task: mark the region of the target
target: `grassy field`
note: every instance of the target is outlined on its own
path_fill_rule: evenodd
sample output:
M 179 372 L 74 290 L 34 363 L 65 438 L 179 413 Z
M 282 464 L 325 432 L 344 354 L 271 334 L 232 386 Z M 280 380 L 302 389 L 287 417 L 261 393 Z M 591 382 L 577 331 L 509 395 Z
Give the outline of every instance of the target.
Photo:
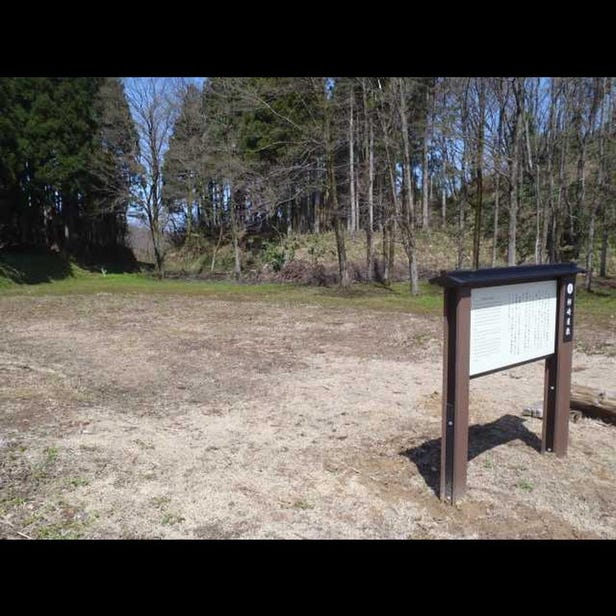
M 438 500 L 441 416 L 441 289 L 425 286 L 421 297 L 411 298 L 404 284 L 388 289 L 358 284 L 344 294 L 334 288 L 154 280 L 145 276 L 74 271 L 74 276 L 40 284 L 7 284 L 0 294 L 0 537 L 49 539 L 104 538 L 616 538 L 616 456 L 613 427 L 587 418 L 570 425 L 570 451 L 566 459 L 540 455 L 541 421 L 520 415 L 525 405 L 542 397 L 544 364 L 538 362 L 472 381 L 468 495 L 456 508 Z M 583 385 L 614 388 L 616 328 L 598 326 L 614 306 L 613 296 L 580 294 L 573 381 Z
M 353 284 L 349 290 L 293 284 L 244 284 L 183 279 L 159 280 L 145 273 L 117 273 L 88 270 L 58 257 L 32 255 L 0 261 L 0 537 L 49 539 L 62 538 L 616 538 L 616 471 L 613 427 L 586 418 L 571 426 L 570 455 L 564 460 L 538 454 L 542 422 L 520 416 L 525 405 L 541 397 L 544 365 L 538 362 L 476 380 L 471 387 L 472 422 L 468 497 L 454 509 L 438 500 L 442 326 L 442 289 L 423 281 L 419 297 L 411 297 L 407 284 Z M 573 382 L 616 389 L 616 289 L 600 285 L 593 294 L 578 289 Z
M 215 299 L 229 299 L 239 301 L 270 301 L 294 304 L 311 303 L 327 306 L 346 306 L 378 310 L 412 312 L 426 314 L 434 313 L 440 310 L 442 293 L 440 289 L 426 282 L 421 282 L 421 296 L 411 297 L 407 283 L 394 283 L 389 287 L 377 284 L 355 284 L 345 292 L 336 287 L 323 287 L 283 283 L 244 284 L 228 281 L 209 281 L 185 279 L 170 279 L 160 280 L 146 273 L 105 273 L 88 271 L 72 263 L 66 266 L 52 260 L 51 267 L 41 259 L 31 258 L 29 260 L 13 261 L 13 277 L 3 276 L 0 268 L 0 294 L 8 295 L 23 294 L 35 296 L 48 295 L 76 295 L 106 293 L 199 296 Z M 5 262 L 5 273 L 9 270 Z
M 7 295 L 22 294 L 34 296 L 49 295 L 76 295 L 105 293 L 114 294 L 141 294 L 199 296 L 206 298 L 240 301 L 267 301 L 289 304 L 313 304 L 336 307 L 363 308 L 373 310 L 440 315 L 442 310 L 442 289 L 425 281 L 420 282 L 421 295 L 414 297 L 410 295 L 408 283 L 393 283 L 389 288 L 379 284 L 355 283 L 347 291 L 334 287 L 324 287 L 282 283 L 245 284 L 228 281 L 209 281 L 185 279 L 171 279 L 159 280 L 146 273 L 105 273 L 88 271 L 72 263 L 67 266 L 58 261 L 54 263 L 31 257 L 11 264 L 0 260 L 0 294 Z M 599 279 L 592 293 L 583 290 L 583 280 L 580 276 L 576 295 L 576 318 L 586 325 L 606 329 L 616 326 L 616 286 L 602 286 Z M 6 275 L 10 268 L 14 269 L 13 279 Z

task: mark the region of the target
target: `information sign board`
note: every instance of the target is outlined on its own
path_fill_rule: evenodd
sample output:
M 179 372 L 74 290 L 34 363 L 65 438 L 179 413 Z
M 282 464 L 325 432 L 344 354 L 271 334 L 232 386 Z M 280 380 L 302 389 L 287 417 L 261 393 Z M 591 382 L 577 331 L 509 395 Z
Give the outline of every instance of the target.
M 431 281 L 444 287 L 443 403 L 442 410 L 441 475 L 441 499 L 454 503 L 464 495 L 466 488 L 469 424 L 469 387 L 470 379 L 520 364 L 541 359 L 545 361 L 543 424 L 541 451 L 563 456 L 567 453 L 572 353 L 573 346 L 575 282 L 577 273 L 584 272 L 573 263 L 561 263 L 472 270 L 445 271 Z
M 555 341 L 557 306 L 557 280 L 477 288 L 471 289 L 470 342 L 470 376 L 475 376 L 507 366 L 523 363 L 552 354 L 555 349 Z

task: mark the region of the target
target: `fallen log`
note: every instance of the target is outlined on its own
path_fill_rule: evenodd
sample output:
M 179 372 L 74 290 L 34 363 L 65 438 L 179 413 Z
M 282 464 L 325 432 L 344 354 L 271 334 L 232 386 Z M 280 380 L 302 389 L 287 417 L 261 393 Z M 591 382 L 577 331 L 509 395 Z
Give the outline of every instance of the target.
M 572 421 L 577 422 L 581 414 L 596 419 L 600 419 L 609 423 L 616 424 L 616 391 L 611 391 L 574 384 L 571 389 L 570 406 L 570 415 Z M 538 401 L 529 405 L 523 410 L 522 414 L 530 417 L 543 418 L 543 401 Z
M 524 408 L 521 415 L 541 419 L 543 418 L 543 401 L 538 401 Z M 576 424 L 582 416 L 582 412 L 578 410 L 570 410 L 570 420 Z
M 571 392 L 570 408 L 581 411 L 585 415 L 589 417 L 601 419 L 606 422 L 616 424 L 616 391 L 612 391 L 573 384 Z

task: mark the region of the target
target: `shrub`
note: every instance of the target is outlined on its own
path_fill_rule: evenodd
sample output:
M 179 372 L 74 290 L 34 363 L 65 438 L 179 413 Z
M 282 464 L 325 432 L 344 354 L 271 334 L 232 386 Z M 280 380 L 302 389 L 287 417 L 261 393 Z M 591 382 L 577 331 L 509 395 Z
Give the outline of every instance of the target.
M 293 261 L 295 255 L 295 251 L 297 247 L 297 240 L 290 238 L 291 239 L 286 239 L 279 243 L 273 242 L 264 242 L 262 247 L 263 251 L 263 259 L 264 263 L 272 267 L 275 272 L 279 272 L 284 266 Z

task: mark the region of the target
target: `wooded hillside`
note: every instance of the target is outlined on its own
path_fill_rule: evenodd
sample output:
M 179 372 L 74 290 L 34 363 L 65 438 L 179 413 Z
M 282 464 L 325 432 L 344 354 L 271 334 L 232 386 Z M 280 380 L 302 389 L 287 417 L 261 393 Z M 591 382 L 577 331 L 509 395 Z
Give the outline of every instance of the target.
M 31 245 L 51 247 L 76 253 L 118 249 L 126 243 L 127 216 L 138 218 L 150 233 L 157 270 L 163 276 L 169 236 L 181 245 L 205 240 L 233 247 L 233 276 L 242 277 L 243 255 L 252 237 L 278 243 L 288 234 L 335 232 L 339 284 L 350 284 L 345 242 L 349 234 L 366 234 L 366 277 L 389 281 L 397 249 L 405 254 L 412 292 L 417 293 L 418 230 L 441 229 L 456 239 L 458 265 L 464 264 L 466 238 L 472 235 L 472 266 L 489 266 L 504 258 L 508 264 L 580 260 L 591 274 L 585 283 L 590 287 L 593 273 L 607 275 L 607 257 L 616 232 L 614 79 L 606 77 L 577 78 L 398 78 L 394 77 L 320 78 L 215 78 L 200 85 L 191 79 L 0 78 L 0 247 Z M 478 258 L 484 241 L 493 246 L 489 260 Z

